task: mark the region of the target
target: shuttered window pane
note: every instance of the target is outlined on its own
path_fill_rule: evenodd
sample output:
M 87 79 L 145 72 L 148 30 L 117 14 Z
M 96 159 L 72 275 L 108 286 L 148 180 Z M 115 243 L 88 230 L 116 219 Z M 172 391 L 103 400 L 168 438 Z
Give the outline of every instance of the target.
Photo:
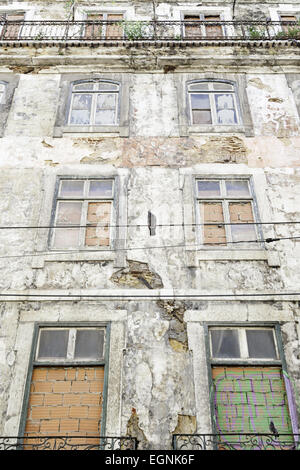
M 67 356 L 68 338 L 69 333 L 68 330 L 42 330 L 40 334 L 40 338 L 38 354 L 38 358 L 64 358 Z
M 104 355 L 103 347 L 104 345 L 104 330 L 85 330 L 81 329 L 77 331 L 75 347 L 75 359 L 101 359 Z
M 274 341 L 274 336 L 272 330 L 260 330 L 255 329 L 251 330 L 246 330 L 247 339 L 249 355 L 250 358 L 265 358 L 276 359 L 276 351 Z
M 225 329 L 223 330 L 212 330 L 211 333 L 212 347 L 212 351 L 213 357 L 218 358 L 240 358 L 240 351 L 238 339 L 238 330 L 229 330 Z

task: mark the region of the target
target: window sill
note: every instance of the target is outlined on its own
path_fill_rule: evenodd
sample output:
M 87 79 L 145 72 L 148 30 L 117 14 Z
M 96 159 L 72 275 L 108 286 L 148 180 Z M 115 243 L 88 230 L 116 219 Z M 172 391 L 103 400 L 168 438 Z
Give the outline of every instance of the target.
M 100 250 L 96 252 L 95 251 L 91 252 L 88 251 L 64 253 L 58 252 L 50 252 L 47 254 L 42 254 L 38 256 L 33 257 L 31 267 L 36 269 L 40 269 L 44 268 L 45 262 L 87 262 L 91 261 L 95 262 L 99 261 L 115 261 L 116 257 L 115 252 L 111 251 Z
M 64 134 L 75 134 L 73 135 L 82 134 L 89 134 L 87 135 L 96 134 L 102 134 L 106 135 L 110 134 L 114 136 L 115 135 L 123 137 L 129 136 L 129 126 L 62 126 L 60 127 L 54 127 L 53 137 L 63 137 Z
M 198 125 L 192 125 L 188 126 L 180 126 L 180 136 L 184 137 L 185 136 L 201 134 L 234 134 L 238 133 L 245 134 L 245 136 L 249 137 L 253 136 L 253 131 L 247 127 L 239 125 L 226 126 L 220 125 L 208 125 L 204 126 Z
M 187 267 L 199 267 L 200 261 L 266 261 L 270 267 L 280 267 L 281 264 L 279 255 L 277 252 L 269 251 L 262 249 L 257 249 L 249 250 L 251 249 L 237 250 L 212 250 L 205 249 L 201 250 L 188 250 L 186 253 L 186 263 Z

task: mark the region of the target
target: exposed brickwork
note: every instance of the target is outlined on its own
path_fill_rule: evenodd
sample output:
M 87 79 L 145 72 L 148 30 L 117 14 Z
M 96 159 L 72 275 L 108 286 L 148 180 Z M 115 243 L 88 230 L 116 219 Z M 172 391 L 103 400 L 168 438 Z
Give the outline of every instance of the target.
M 53 435 L 58 436 L 62 435 L 69 436 L 96 436 L 101 434 L 102 397 L 104 376 L 104 367 L 39 367 L 34 369 L 32 378 L 25 433 L 30 437 L 39 435 L 49 436 Z M 85 443 L 81 438 L 80 443 Z M 86 442 L 91 442 L 87 438 Z
M 100 225 L 105 224 L 110 224 L 111 210 L 111 203 L 107 202 L 98 202 L 96 203 L 92 202 L 88 204 L 88 210 L 87 219 L 88 223 L 96 224 L 99 223 Z M 89 227 L 86 231 L 86 235 L 85 244 L 89 246 L 109 246 L 109 227 Z
M 213 223 L 224 222 L 222 203 L 214 203 L 201 203 L 201 210 L 202 220 L 206 223 Z M 226 243 L 226 237 L 225 230 L 224 226 L 210 225 L 205 226 L 203 231 L 204 235 L 204 244 L 213 244 L 215 243 L 220 244 Z
M 230 218 L 231 222 L 251 222 L 253 221 L 253 217 L 251 203 L 249 202 L 240 202 L 236 203 L 230 203 L 229 206 Z

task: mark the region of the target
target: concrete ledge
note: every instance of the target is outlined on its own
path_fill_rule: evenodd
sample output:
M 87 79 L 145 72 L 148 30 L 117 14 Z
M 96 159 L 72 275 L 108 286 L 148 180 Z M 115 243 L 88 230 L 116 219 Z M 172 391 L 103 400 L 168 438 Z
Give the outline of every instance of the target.
M 102 300 L 112 301 L 116 300 L 120 301 L 141 300 L 157 300 L 161 299 L 189 301 L 193 300 L 206 301 L 216 301 L 220 302 L 235 301 L 260 302 L 270 301 L 287 302 L 300 300 L 300 293 L 296 291 L 283 290 L 274 292 L 270 291 L 263 291 L 263 292 L 251 290 L 246 292 L 240 291 L 241 292 L 224 291 L 214 292 L 194 290 L 152 289 L 103 289 L 72 289 L 68 290 L 58 289 L 39 289 L 17 290 L 4 290 L 0 292 L 0 300 L 5 302 L 14 301 L 52 300 L 67 301 L 93 300 L 97 301 Z
M 280 267 L 280 260 L 279 253 L 265 250 L 262 249 L 258 250 L 203 250 L 199 251 L 193 250 L 186 252 L 186 263 L 187 267 L 199 267 L 199 263 L 202 261 L 243 261 L 247 260 L 252 261 L 266 261 L 270 267 Z
M 103 250 L 103 252 L 99 251 L 95 252 L 71 253 L 57 253 L 55 252 L 44 255 L 33 257 L 31 265 L 32 268 L 39 269 L 44 268 L 45 262 L 73 262 L 106 261 L 114 261 L 117 255 L 113 252 L 108 252 Z

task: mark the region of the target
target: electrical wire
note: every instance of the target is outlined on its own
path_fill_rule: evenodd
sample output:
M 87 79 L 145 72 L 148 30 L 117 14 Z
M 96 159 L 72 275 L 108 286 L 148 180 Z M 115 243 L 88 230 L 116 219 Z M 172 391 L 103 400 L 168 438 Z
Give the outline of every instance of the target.
M 93 227 L 100 228 L 124 228 L 128 227 L 133 228 L 149 227 L 149 224 L 118 224 L 114 225 L 110 224 L 88 224 L 84 225 L 76 224 L 70 224 L 68 225 L 56 225 L 28 226 L 0 226 L 0 230 L 22 229 L 40 229 L 81 228 Z M 249 226 L 254 225 L 293 225 L 300 224 L 300 221 L 286 221 L 264 222 L 256 222 L 220 222 L 198 223 L 159 224 L 155 224 L 155 227 L 183 227 L 206 226 L 228 226 L 245 225 Z
M 179 248 L 195 248 L 203 249 L 203 245 L 199 244 L 193 244 L 189 245 L 181 244 L 176 245 L 164 245 L 136 247 L 116 248 L 108 248 L 93 250 L 73 250 L 57 251 L 39 252 L 25 253 L 21 255 L 10 255 L 0 256 L 0 259 L 15 258 L 31 257 L 38 256 L 56 256 L 60 254 L 76 254 L 99 253 L 125 251 L 143 250 L 154 249 Z M 296 236 L 294 237 L 286 237 L 270 238 L 255 240 L 249 240 L 235 241 L 223 243 L 206 244 L 205 246 L 211 249 L 215 246 L 225 246 L 229 244 L 252 243 L 257 243 L 258 245 L 264 243 L 269 243 L 278 241 L 283 240 L 295 240 L 300 239 L 300 236 Z M 85 260 L 88 261 L 93 261 L 91 260 Z
M 80 294 L 70 294 L 72 293 L 64 294 L 42 294 L 0 293 L 0 297 L 30 297 L 35 298 L 37 297 L 52 298 L 110 298 L 108 299 L 116 298 L 124 299 L 131 298 L 143 298 L 147 297 L 154 298 L 180 298 L 184 299 L 191 298 L 210 298 L 212 297 L 217 298 L 240 297 L 250 297 L 287 296 L 300 296 L 300 292 L 281 292 L 277 293 L 272 292 L 268 293 L 252 293 L 212 294 L 151 294 L 149 290 L 149 294 Z

